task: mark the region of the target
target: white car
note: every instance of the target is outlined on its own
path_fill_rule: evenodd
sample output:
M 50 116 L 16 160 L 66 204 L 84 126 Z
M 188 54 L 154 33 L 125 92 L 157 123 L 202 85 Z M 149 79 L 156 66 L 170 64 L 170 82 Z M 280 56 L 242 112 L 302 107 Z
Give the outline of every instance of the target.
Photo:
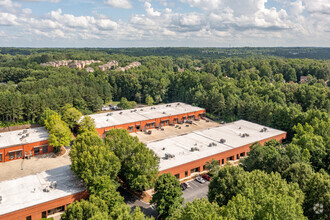
M 198 176 L 198 178 L 197 176 L 195 180 L 200 183 L 205 183 L 205 181 L 202 177 Z

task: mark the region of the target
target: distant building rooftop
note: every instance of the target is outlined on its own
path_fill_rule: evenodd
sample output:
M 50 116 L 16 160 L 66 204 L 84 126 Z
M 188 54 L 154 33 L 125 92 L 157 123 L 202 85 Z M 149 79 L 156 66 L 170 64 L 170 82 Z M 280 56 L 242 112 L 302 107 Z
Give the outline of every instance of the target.
M 43 127 L 38 127 L 36 128 L 32 128 L 20 130 L 6 132 L 0 133 L 0 149 L 2 148 L 6 148 L 11 146 L 15 146 L 27 144 L 41 141 L 48 140 L 49 136 L 49 134 L 47 130 Z
M 88 115 L 95 120 L 96 128 L 101 128 L 114 126 L 118 125 L 131 123 L 153 119 L 165 117 L 193 112 L 203 110 L 205 109 L 183 103 L 179 102 L 175 103 L 165 104 L 132 109 L 103 113 Z
M 26 176 L 21 178 L 0 182 L 0 196 L 2 196 L 2 200 L 0 204 L 0 216 L 8 213 L 43 203 L 81 192 L 85 190 L 84 186 L 81 183 L 76 177 L 70 169 L 69 165 L 61 167 L 55 169 L 49 170 L 33 175 Z M 44 189 L 52 183 L 56 183 L 56 188 L 50 188 L 49 192 L 45 192 Z
M 147 147 L 155 152 L 160 158 L 160 164 L 159 171 L 161 171 L 200 159 L 221 153 L 233 149 L 250 144 L 286 133 L 286 132 L 243 120 L 240 120 L 235 122 L 226 124 L 218 127 L 214 127 L 203 130 L 196 131 L 183 135 L 176 136 L 171 138 L 165 139 L 158 141 L 147 143 Z M 175 157 L 166 159 L 166 154 L 171 155 Z M 194 152 L 191 148 L 195 148 Z

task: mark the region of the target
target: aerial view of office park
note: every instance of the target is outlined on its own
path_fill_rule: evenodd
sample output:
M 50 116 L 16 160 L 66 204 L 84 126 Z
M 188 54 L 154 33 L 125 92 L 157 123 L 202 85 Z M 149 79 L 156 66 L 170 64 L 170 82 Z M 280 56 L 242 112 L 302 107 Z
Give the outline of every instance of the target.
M 301 220 L 330 220 L 330 28 L 330 3 L 326 0 L 256 0 L 252 1 L 230 0 L 106 0 L 102 1 L 44 0 L 0 0 L 0 220 L 205 220 Z

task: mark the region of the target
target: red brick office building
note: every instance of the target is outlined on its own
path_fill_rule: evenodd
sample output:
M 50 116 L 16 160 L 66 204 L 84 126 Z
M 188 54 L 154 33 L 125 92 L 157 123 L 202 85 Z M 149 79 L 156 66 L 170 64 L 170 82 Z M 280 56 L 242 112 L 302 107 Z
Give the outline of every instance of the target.
M 100 136 L 103 137 L 107 131 L 114 128 L 119 130 L 119 128 L 128 130 L 130 132 L 134 132 L 143 131 L 154 128 L 162 127 L 183 122 L 187 120 L 197 120 L 205 117 L 205 109 L 183 103 L 178 102 L 176 103 L 165 104 L 159 105 L 151 106 L 140 108 L 117 111 L 105 113 L 93 114 L 89 116 L 95 120 L 96 129 Z
M 13 160 L 25 158 L 43 154 L 53 152 L 53 147 L 48 145 L 49 132 L 43 127 L 33 128 L 25 129 L 21 130 L 11 131 L 0 133 L 0 163 L 1 163 Z
M 266 141 L 273 139 L 280 141 L 286 138 L 286 132 L 264 126 L 243 120 L 240 120 L 235 122 L 209 128 L 204 130 L 194 131 L 190 133 L 148 143 L 147 147 L 153 150 L 160 158 L 160 174 L 166 173 L 170 173 L 180 179 L 188 178 L 192 175 L 197 174 L 201 172 L 206 171 L 205 164 L 213 159 L 218 161 L 219 165 L 223 165 L 228 162 L 234 162 L 242 157 L 245 157 L 250 150 L 250 146 L 254 143 L 258 142 L 263 145 Z

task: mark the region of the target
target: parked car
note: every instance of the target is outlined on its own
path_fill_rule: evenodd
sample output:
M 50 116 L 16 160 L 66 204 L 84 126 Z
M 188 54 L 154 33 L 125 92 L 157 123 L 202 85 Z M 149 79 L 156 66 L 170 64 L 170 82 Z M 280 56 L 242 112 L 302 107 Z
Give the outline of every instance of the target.
M 182 183 L 181 182 L 180 186 L 182 189 L 183 190 L 187 189 L 186 185 Z
M 189 188 L 191 186 L 187 183 L 185 182 L 181 183 L 185 186 L 187 187 L 185 188 Z
M 203 174 L 202 177 L 203 178 L 208 181 L 212 180 L 211 179 L 211 177 L 207 174 Z
M 198 176 L 198 178 L 197 176 L 195 180 L 200 183 L 205 183 L 205 181 L 202 177 Z

